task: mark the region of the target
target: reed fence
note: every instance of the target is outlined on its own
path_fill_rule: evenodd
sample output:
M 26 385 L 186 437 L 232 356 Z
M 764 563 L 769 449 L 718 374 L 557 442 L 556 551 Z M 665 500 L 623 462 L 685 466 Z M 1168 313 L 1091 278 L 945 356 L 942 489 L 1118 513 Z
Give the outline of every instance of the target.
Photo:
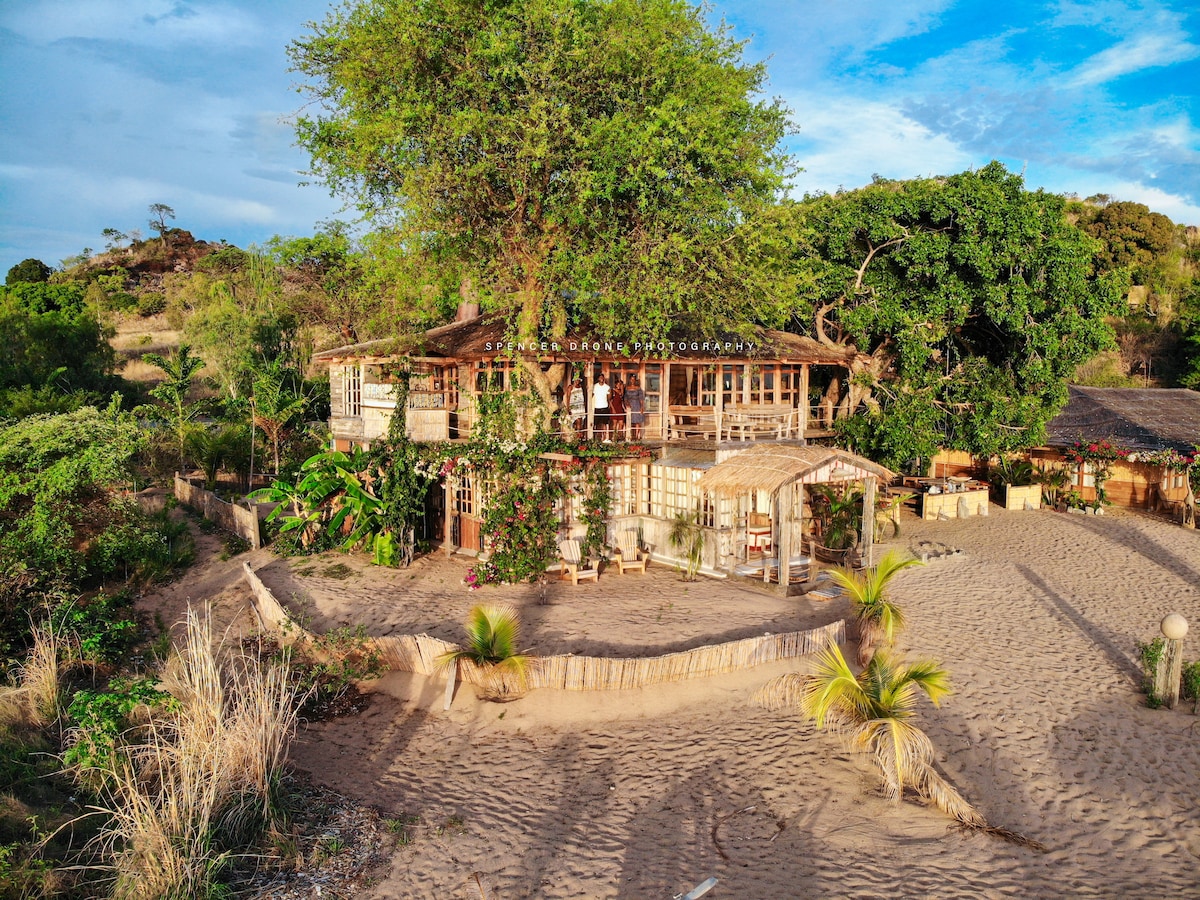
M 812 630 L 755 637 L 653 657 L 635 658 L 607 658 L 567 655 L 534 658 L 523 687 L 588 691 L 628 689 L 738 671 L 771 662 L 811 655 L 831 644 L 845 641 L 845 622 L 840 620 Z M 457 646 L 425 634 L 376 637 L 369 639 L 387 669 L 431 676 L 437 673 L 436 658 Z M 313 635 L 297 624 L 247 563 L 243 563 L 244 575 L 250 587 L 261 624 L 269 630 L 277 630 L 290 641 L 315 639 Z M 477 686 L 495 686 L 495 674 L 488 669 L 462 663 L 459 668 L 459 679 Z
M 174 479 L 174 494 L 178 501 L 195 510 L 224 530 L 241 537 L 249 543 L 252 549 L 259 549 L 262 545 L 259 518 L 256 508 L 248 508 L 226 502 L 211 492 L 195 484 L 176 473 Z

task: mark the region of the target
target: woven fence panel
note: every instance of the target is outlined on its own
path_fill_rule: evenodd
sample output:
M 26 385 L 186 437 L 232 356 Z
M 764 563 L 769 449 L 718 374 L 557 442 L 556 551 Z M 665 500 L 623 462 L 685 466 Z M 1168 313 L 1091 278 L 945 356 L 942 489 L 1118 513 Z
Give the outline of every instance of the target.
M 526 688 L 546 688 L 587 691 L 621 690 L 739 671 L 767 663 L 815 654 L 828 645 L 845 641 L 845 622 L 840 620 L 812 630 L 760 636 L 655 657 L 633 658 L 607 658 L 567 655 L 534 658 L 527 674 Z M 437 659 L 457 646 L 424 634 L 374 637 L 371 641 L 386 669 L 430 676 L 438 674 Z M 286 633 L 291 640 L 314 637 L 300 628 L 247 564 L 242 564 L 264 627 Z M 464 662 L 459 665 L 459 679 L 474 685 L 495 684 L 496 677 L 492 670 Z

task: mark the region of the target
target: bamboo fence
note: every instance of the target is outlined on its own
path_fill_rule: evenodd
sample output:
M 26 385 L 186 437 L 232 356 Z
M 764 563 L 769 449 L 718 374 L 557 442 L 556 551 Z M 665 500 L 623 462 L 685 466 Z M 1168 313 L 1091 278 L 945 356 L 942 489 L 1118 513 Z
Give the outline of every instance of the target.
M 841 620 L 807 631 L 760 636 L 653 657 L 637 658 L 607 658 L 567 655 L 534 658 L 521 688 L 548 688 L 585 691 L 620 690 L 738 671 L 771 662 L 811 655 L 831 644 L 845 641 L 845 622 Z M 432 676 L 438 673 L 437 657 L 458 647 L 439 639 L 423 634 L 375 637 L 369 640 L 388 669 Z M 244 574 L 251 589 L 259 619 L 265 629 L 279 631 L 288 641 L 313 640 L 314 636 L 298 625 L 247 564 L 243 564 Z M 494 686 L 497 680 L 492 670 L 464 662 L 459 665 L 458 678 L 476 686 Z

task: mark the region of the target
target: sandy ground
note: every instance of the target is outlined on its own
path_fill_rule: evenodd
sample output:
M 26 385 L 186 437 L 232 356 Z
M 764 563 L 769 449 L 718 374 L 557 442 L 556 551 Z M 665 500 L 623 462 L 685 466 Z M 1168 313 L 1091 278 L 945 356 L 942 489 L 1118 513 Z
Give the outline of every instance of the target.
M 925 703 L 920 719 L 948 776 L 995 826 L 1016 830 L 1046 845 L 1045 853 L 955 829 L 934 809 L 882 800 L 869 763 L 788 712 L 767 712 L 750 703 L 751 693 L 789 664 L 636 691 L 604 694 L 534 691 L 510 705 L 485 704 L 461 689 L 449 711 L 442 710 L 442 683 L 395 673 L 382 680 L 365 714 L 310 726 L 301 733 L 292 760 L 315 780 L 413 825 L 370 895 L 377 898 L 476 897 L 475 872 L 494 898 L 669 898 L 714 875 L 719 881 L 709 898 L 858 897 L 1200 897 L 1200 720 L 1186 708 L 1153 711 L 1144 705 L 1134 644 L 1154 637 L 1163 614 L 1180 611 L 1194 626 L 1185 643 L 1185 660 L 1200 658 L 1200 534 L 1135 514 L 1091 517 L 994 510 L 989 518 L 935 524 L 906 520 L 900 547 L 936 540 L 964 551 L 900 573 L 893 586 L 911 622 L 899 645 L 911 655 L 937 658 L 951 671 L 956 691 L 938 710 Z M 778 598 L 712 581 L 686 585 L 664 566 L 648 576 L 605 574 L 597 585 L 536 587 L 466 591 L 461 563 L 432 560 L 406 572 L 385 572 L 341 556 L 283 561 L 262 552 L 251 558 L 269 585 L 319 626 L 364 623 L 375 633 L 420 631 L 455 640 L 464 612 L 475 602 L 502 597 L 522 606 L 528 643 L 535 652 L 659 652 L 769 631 L 807 627 L 846 613 L 836 605 Z M 197 587 L 177 586 L 173 602 L 220 587 L 220 603 L 231 610 L 246 594 L 223 575 L 228 563 L 212 568 Z

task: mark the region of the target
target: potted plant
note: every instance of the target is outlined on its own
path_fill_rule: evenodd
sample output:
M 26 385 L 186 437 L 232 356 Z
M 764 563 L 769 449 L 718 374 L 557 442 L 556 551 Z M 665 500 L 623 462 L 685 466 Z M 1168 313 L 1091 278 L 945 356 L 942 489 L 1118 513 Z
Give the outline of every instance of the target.
M 694 581 L 702 562 L 705 535 L 703 527 L 700 523 L 699 509 L 692 513 L 677 512 L 673 519 L 667 539 L 673 548 L 681 550 L 686 561 L 684 581 Z
M 818 530 L 813 543 L 813 551 L 818 559 L 840 565 L 845 563 L 858 543 L 862 525 L 863 490 L 853 487 L 838 488 L 832 485 L 817 485 L 812 488 L 813 497 L 812 506 Z
M 999 456 L 997 462 L 989 467 L 988 479 L 996 502 L 1001 504 L 1006 509 L 1041 508 L 1041 485 L 1035 483 L 1035 475 L 1032 462 L 1024 458 Z

